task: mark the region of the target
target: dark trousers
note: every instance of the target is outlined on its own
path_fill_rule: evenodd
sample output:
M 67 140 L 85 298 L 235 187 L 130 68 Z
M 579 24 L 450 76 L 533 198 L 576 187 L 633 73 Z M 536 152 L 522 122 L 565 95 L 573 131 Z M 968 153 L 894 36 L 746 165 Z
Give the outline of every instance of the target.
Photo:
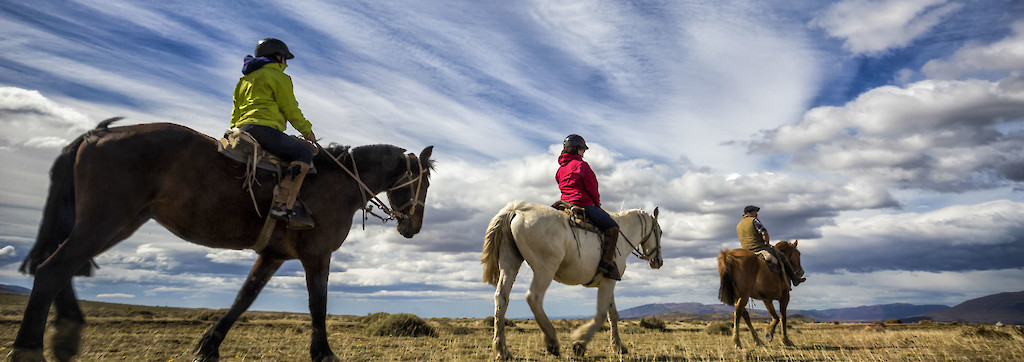
M 253 136 L 263 149 L 272 154 L 279 157 L 287 162 L 300 161 L 308 164 L 312 164 L 313 154 L 301 141 L 280 131 L 271 127 L 249 124 L 251 125 L 244 125 L 239 128 Z
M 590 222 L 601 230 L 606 230 L 613 227 L 618 227 L 618 225 L 610 216 L 607 212 L 598 206 L 587 206 L 583 207 L 587 217 Z

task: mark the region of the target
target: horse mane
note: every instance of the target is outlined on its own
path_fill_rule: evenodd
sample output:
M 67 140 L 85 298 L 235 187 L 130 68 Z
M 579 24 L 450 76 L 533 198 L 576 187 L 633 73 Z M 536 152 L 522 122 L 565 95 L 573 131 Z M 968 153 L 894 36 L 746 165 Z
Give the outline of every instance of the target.
M 378 164 L 404 156 L 406 149 L 396 146 L 388 144 L 378 144 L 358 146 L 354 147 L 346 146 L 335 143 L 332 143 L 322 149 L 332 155 L 348 167 L 352 167 L 353 157 L 361 164 Z M 316 154 L 315 159 L 317 169 L 332 170 L 338 170 L 341 168 L 328 155 Z M 425 172 L 429 178 L 430 171 L 434 171 L 434 160 L 428 160 L 427 166 Z
M 625 216 L 635 214 L 648 214 L 647 212 L 641 209 L 630 209 L 622 211 L 615 213 L 611 215 L 618 216 Z

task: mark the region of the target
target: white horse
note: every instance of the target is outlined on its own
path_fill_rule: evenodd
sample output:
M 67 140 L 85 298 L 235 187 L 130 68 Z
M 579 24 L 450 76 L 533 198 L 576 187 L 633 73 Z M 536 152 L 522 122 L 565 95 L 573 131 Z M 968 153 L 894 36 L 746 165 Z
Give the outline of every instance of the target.
M 544 205 L 515 201 L 504 207 L 492 220 L 487 230 L 481 260 L 484 265 L 483 281 L 496 285 L 493 346 L 499 360 L 512 358 L 505 341 L 505 317 L 511 289 L 523 261 L 527 262 L 535 276 L 525 297 L 545 338 L 547 351 L 556 356 L 561 355 L 555 329 L 543 309 L 544 294 L 553 280 L 569 285 L 583 285 L 598 288 L 597 313 L 591 321 L 575 330 L 572 335 L 574 353 L 580 357 L 584 354 L 587 344 L 601 325 L 606 314 L 611 325 L 612 341 L 621 353 L 628 353 L 619 336 L 617 327 L 618 315 L 614 302 L 614 290 L 616 280 L 606 278 L 597 272 L 603 235 L 569 227 L 565 213 Z M 662 267 L 660 240 L 662 232 L 657 220 L 658 208 L 654 209 L 653 216 L 641 210 L 628 210 L 611 216 L 619 224 L 622 236 L 617 243 L 616 264 L 623 273 L 628 255 L 634 251 L 654 269 Z

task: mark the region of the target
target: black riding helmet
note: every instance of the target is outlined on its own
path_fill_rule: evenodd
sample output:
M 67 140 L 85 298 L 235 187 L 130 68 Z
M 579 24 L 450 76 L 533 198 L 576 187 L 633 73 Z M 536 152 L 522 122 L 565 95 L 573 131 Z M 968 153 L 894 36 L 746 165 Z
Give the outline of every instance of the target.
M 266 38 L 259 41 L 254 51 L 255 56 L 258 57 L 281 55 L 286 59 L 291 59 L 295 57 L 289 50 L 286 44 L 281 40 L 274 38 Z
M 585 150 L 589 149 L 585 142 L 584 138 L 576 134 L 571 134 L 566 137 L 563 143 L 563 147 L 576 147 Z

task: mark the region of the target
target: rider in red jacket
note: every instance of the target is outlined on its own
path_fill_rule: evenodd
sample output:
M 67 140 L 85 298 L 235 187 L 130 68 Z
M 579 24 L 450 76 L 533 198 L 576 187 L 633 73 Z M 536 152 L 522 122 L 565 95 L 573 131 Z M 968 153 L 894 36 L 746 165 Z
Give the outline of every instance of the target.
M 563 150 L 558 160 L 560 166 L 556 173 L 556 178 L 561 194 L 561 200 L 583 208 L 589 221 L 604 232 L 604 241 L 602 246 L 601 261 L 598 268 L 606 277 L 617 280 L 621 280 L 621 275 L 615 261 L 615 247 L 619 233 L 619 226 L 601 206 L 597 177 L 587 162 L 583 160 L 583 154 L 588 148 L 583 137 L 572 133 L 563 141 Z

